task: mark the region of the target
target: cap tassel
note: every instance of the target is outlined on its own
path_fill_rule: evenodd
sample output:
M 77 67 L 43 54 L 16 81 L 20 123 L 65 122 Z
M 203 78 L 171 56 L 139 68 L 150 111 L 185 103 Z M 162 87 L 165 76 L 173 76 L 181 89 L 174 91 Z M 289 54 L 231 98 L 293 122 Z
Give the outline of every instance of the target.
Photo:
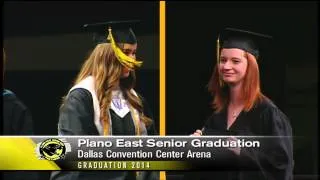
M 130 69 L 135 69 L 133 68 L 140 67 L 142 65 L 142 61 L 138 61 L 130 57 L 123 53 L 121 49 L 118 47 L 117 46 L 115 42 L 112 34 L 112 30 L 110 26 L 108 29 L 109 34 L 108 34 L 107 38 L 111 43 L 112 48 L 114 51 L 117 58 L 120 62 L 122 64 Z
M 221 87 L 225 86 L 224 85 L 223 79 L 222 81 L 220 74 L 219 69 L 219 67 L 218 69 L 220 62 L 220 45 L 219 36 L 221 35 L 219 35 L 216 42 L 216 46 L 217 50 L 216 48 L 217 54 L 217 62 L 216 66 L 218 71 L 219 81 L 220 88 Z

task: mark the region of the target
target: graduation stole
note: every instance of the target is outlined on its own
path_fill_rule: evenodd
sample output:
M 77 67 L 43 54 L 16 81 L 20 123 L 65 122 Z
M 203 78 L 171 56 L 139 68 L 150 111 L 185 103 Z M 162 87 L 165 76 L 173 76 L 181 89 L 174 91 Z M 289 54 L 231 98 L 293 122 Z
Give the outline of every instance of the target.
M 114 39 L 112 33 L 111 27 L 110 26 L 108 30 L 109 32 L 107 39 L 111 42 L 112 49 L 114 50 L 116 56 L 120 63 L 130 69 L 134 69 L 141 66 L 143 62 L 142 61 L 138 61 L 128 56 L 124 53 L 122 51 L 116 44 Z
M 135 133 L 137 136 L 141 135 L 141 123 L 139 113 L 136 109 L 131 106 L 133 105 L 130 105 L 127 101 L 127 106 L 128 106 L 131 113 L 131 116 L 133 120 L 135 127 Z M 109 122 L 109 129 L 104 121 L 103 123 L 102 121 L 103 129 L 103 135 L 106 136 L 110 135 L 110 129 L 111 125 Z M 110 123 L 111 121 L 111 116 L 109 112 L 108 111 L 109 121 Z M 135 92 L 134 94 L 136 95 Z
M 129 106 L 131 114 L 132 117 L 135 125 L 135 129 L 136 135 L 139 135 L 137 136 L 141 135 L 140 128 L 140 122 L 141 124 L 138 111 L 135 109 L 130 105 Z
M 141 135 L 140 128 L 140 120 L 138 112 L 130 105 L 129 107 L 130 109 L 131 115 L 133 119 L 135 126 L 135 131 L 137 136 Z M 106 127 L 106 123 L 103 122 L 103 135 L 106 136 L 110 135 L 109 129 L 110 128 Z M 109 120 L 110 118 L 109 123 L 111 119 L 111 117 L 109 113 L 108 112 L 109 116 Z M 109 125 L 110 127 L 110 124 Z

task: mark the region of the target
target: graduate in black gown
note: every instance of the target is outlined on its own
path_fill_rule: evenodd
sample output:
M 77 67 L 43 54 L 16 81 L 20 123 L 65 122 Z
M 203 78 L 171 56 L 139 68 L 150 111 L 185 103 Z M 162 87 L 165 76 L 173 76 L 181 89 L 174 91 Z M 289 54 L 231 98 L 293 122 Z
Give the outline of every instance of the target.
M 214 111 L 201 130 L 196 130 L 193 135 L 219 135 L 242 136 L 274 136 L 272 137 L 259 138 L 254 140 L 259 140 L 261 144 L 260 148 L 235 148 L 225 149 L 237 157 L 232 161 L 228 162 L 231 166 L 237 164 L 239 169 L 226 170 L 222 172 L 214 172 L 198 174 L 198 179 L 216 179 L 249 180 L 289 180 L 293 179 L 293 156 L 292 129 L 288 118 L 274 103 L 261 92 L 258 62 L 259 58 L 259 45 L 268 43 L 272 37 L 265 35 L 237 29 L 227 28 L 220 34 L 221 46 L 218 40 L 218 56 L 218 61 L 208 84 L 209 91 L 213 96 L 213 105 Z M 235 136 L 230 140 L 238 140 Z M 247 169 L 240 167 L 249 167 Z
M 32 118 L 30 110 L 27 107 L 16 95 L 15 93 L 7 89 L 3 88 L 3 113 L 2 120 L 1 135 L 31 135 L 34 133 L 33 128 Z M 4 48 L 3 49 L 3 78 L 4 80 L 6 61 L 6 56 Z
M 2 125 L 3 123 L 2 131 L 1 135 L 32 135 L 34 134 L 32 116 L 30 111 L 26 105 L 17 97 L 15 93 L 7 89 L 3 89 L 3 114 Z
M 34 135 L 33 121 L 31 113 L 28 107 L 19 99 L 15 93 L 9 90 L 4 88 L 3 91 L 3 113 L 1 121 L 1 135 L 11 136 L 20 135 Z M 19 180 L 32 179 L 36 180 L 39 178 L 39 174 L 37 172 L 27 171 L 8 171 L 6 172 L 0 172 L 0 179 L 7 180 Z M 3 79 L 4 79 L 6 60 L 5 50 L 3 48 Z
M 97 43 L 92 52 L 84 63 L 75 81 L 74 85 L 69 91 L 60 109 L 58 128 L 59 135 L 90 135 L 113 136 L 129 135 L 133 136 L 140 135 L 156 135 L 154 122 L 145 100 L 134 90 L 135 80 L 135 69 L 141 66 L 142 62 L 136 59 L 137 44 L 137 40 L 133 31 L 130 27 L 135 24 L 135 21 L 115 21 L 103 23 L 84 25 L 90 30 L 96 31 L 94 39 Z M 159 179 L 159 173 L 151 171 L 141 171 L 137 173 L 134 171 L 57 171 L 52 173 L 51 180 L 98 180 L 102 179 L 111 180 L 152 180 Z

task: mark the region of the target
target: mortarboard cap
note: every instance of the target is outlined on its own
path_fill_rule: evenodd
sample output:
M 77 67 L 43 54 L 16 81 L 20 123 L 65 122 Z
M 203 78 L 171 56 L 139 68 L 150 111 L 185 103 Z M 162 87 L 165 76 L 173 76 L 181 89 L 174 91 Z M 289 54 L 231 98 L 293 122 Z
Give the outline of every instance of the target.
M 95 44 L 106 43 L 106 42 L 110 43 L 115 55 L 121 64 L 125 66 L 130 69 L 134 69 L 139 67 L 142 65 L 142 61 L 139 61 L 131 57 L 126 55 L 118 46 L 117 43 L 121 43 L 136 44 L 137 42 L 136 37 L 132 29 L 131 28 L 135 23 L 140 22 L 137 20 L 129 20 L 125 21 L 112 21 L 99 23 L 87 24 L 84 25 L 85 28 L 88 28 L 89 31 L 93 31 L 94 37 L 93 35 L 93 40 Z
M 263 47 L 263 46 L 267 44 L 266 42 L 272 39 L 272 36 L 244 30 L 232 28 L 226 28 L 220 33 L 219 38 L 221 42 L 222 40 L 221 47 L 222 48 L 236 48 L 241 49 L 254 55 L 258 60 L 259 56 L 259 49 Z
M 138 20 L 125 20 L 123 21 L 112 21 L 96 23 L 88 24 L 83 25 L 83 27 L 87 29 L 87 31 L 92 32 L 93 36 L 93 40 L 95 44 L 110 42 L 107 38 L 109 33 L 108 34 L 108 29 L 111 28 L 113 37 L 116 43 L 121 43 L 136 44 L 137 40 L 132 28 L 136 23 L 141 22 Z

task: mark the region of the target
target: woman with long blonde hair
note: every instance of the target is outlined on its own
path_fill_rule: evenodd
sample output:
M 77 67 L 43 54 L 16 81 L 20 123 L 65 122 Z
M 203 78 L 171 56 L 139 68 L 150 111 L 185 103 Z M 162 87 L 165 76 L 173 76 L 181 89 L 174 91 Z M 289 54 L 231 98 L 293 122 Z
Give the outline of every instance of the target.
M 196 130 L 193 135 L 197 136 L 204 135 L 226 135 L 230 137 L 226 141 L 239 141 L 233 136 L 271 136 L 274 138 L 268 138 L 258 139 L 261 143 L 261 148 L 231 147 L 226 149 L 225 153 L 236 157 L 237 161 L 229 162 L 234 166 L 239 167 L 246 166 L 254 169 L 255 171 L 227 171 L 220 173 L 218 179 L 243 179 L 247 180 L 253 179 L 257 180 L 264 179 L 274 179 L 291 180 L 293 171 L 292 132 L 291 126 L 288 118 L 274 103 L 261 92 L 260 85 L 259 69 L 257 61 L 260 57 L 259 45 L 263 42 L 269 41 L 271 37 L 266 35 L 232 28 L 226 28 L 219 36 L 217 46 L 218 60 L 208 84 L 208 89 L 213 97 L 212 103 L 214 111 L 201 130 Z M 222 40 L 222 46 L 220 47 L 220 40 Z
M 61 106 L 58 127 L 59 135 L 95 135 L 108 136 L 127 135 L 131 136 L 138 135 L 156 135 L 155 128 L 150 112 L 145 111 L 145 101 L 134 89 L 136 79 L 134 70 L 142 65 L 142 61 L 136 60 L 137 41 L 133 31 L 128 26 L 134 22 L 129 21 L 123 22 L 111 22 L 103 24 L 98 24 L 98 26 L 103 26 L 103 29 L 110 28 L 103 34 L 108 34 L 108 38 L 104 35 L 100 38 L 98 43 L 82 66 L 72 88 L 70 89 Z M 53 172 L 51 179 L 73 179 L 77 180 L 82 179 L 101 179 L 120 180 L 143 179 L 158 179 L 156 174 L 148 172 L 120 171 L 92 173 L 83 171 L 81 172 Z M 85 26 L 96 26 L 93 24 Z

